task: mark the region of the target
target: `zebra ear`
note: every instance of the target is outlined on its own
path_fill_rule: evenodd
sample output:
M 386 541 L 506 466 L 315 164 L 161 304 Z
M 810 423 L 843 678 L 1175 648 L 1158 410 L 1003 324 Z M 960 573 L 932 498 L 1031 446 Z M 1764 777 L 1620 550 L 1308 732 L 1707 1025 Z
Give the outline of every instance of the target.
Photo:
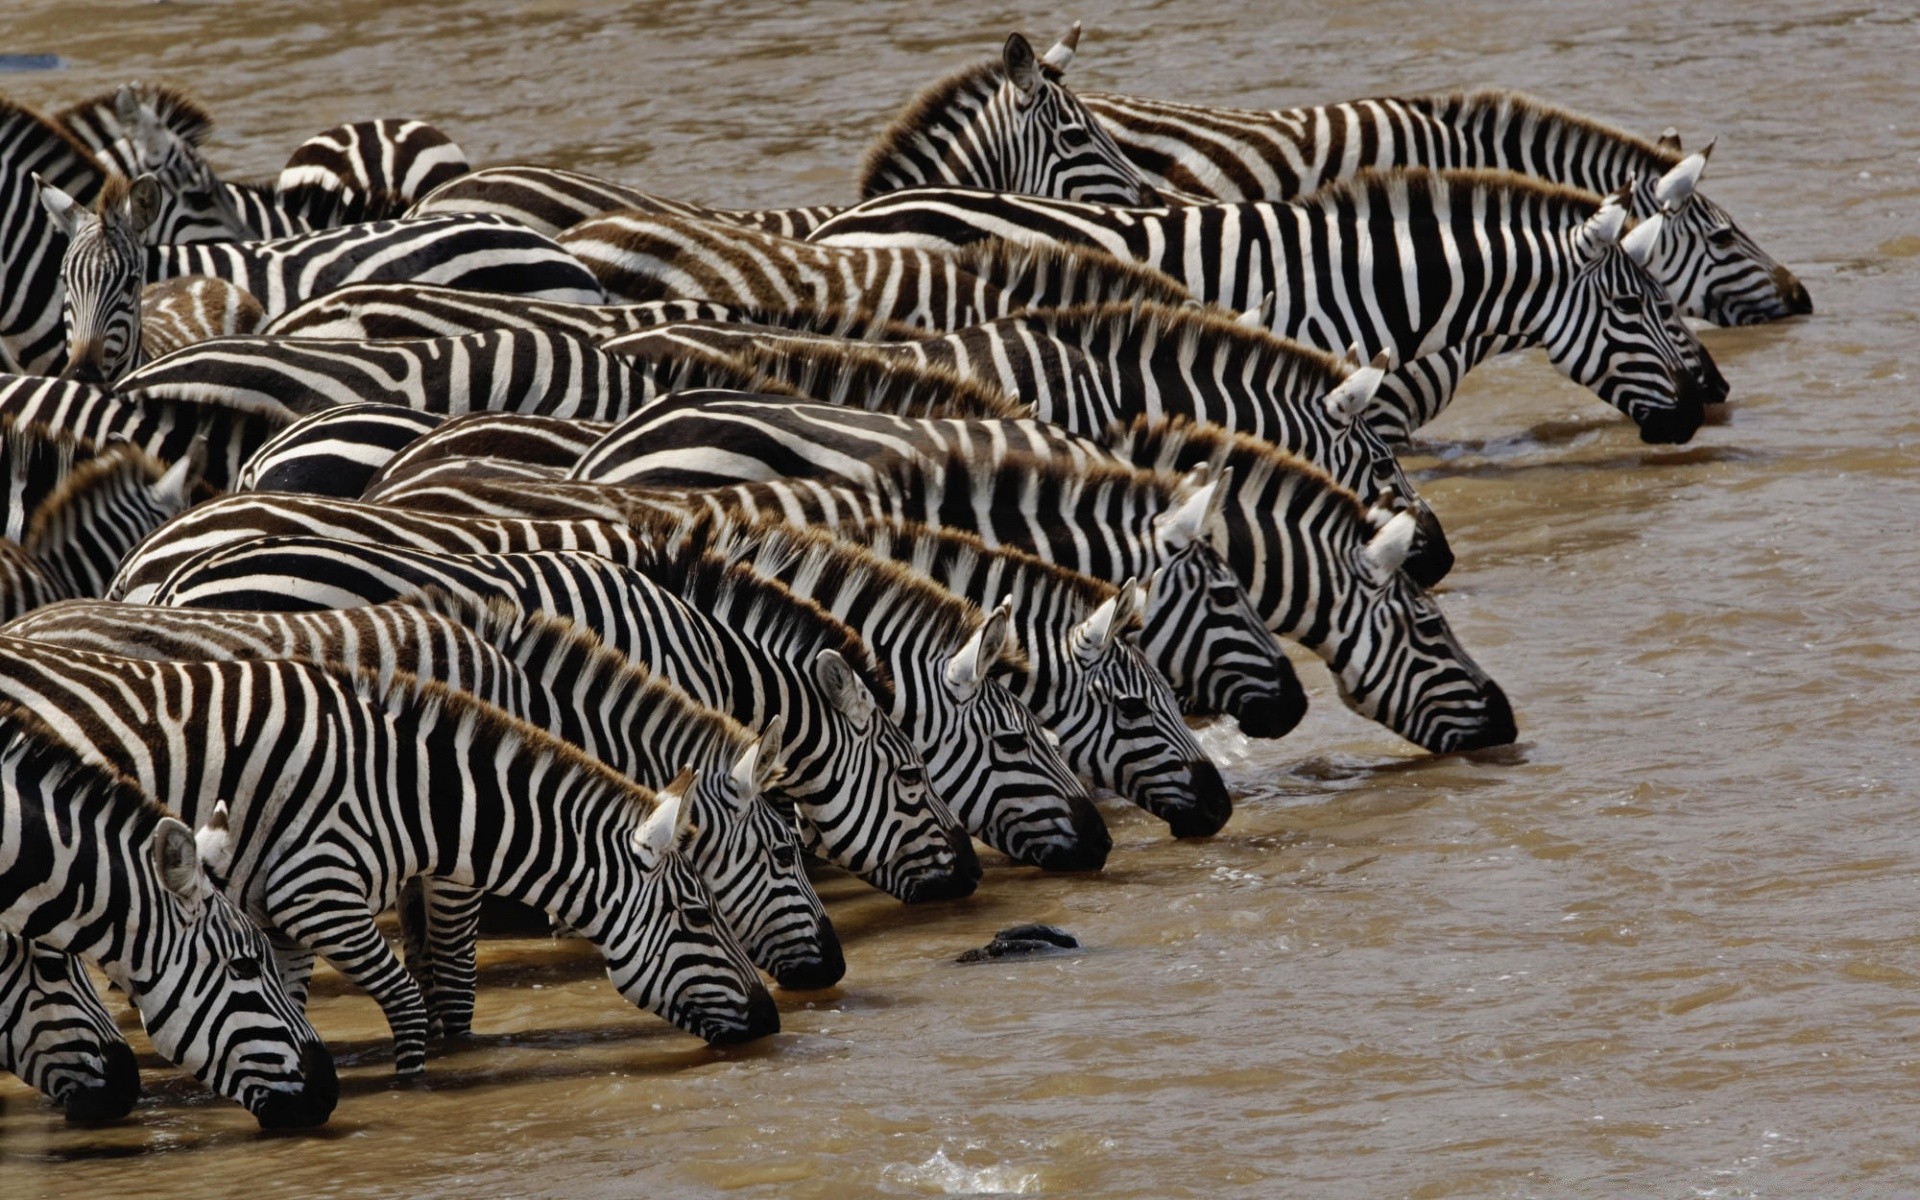
M 1627 214 L 1627 203 L 1634 187 L 1630 179 L 1622 189 L 1606 197 L 1596 212 L 1575 233 L 1575 244 L 1586 261 L 1596 261 L 1618 242 Z
M 997 659 L 999 650 L 1004 647 L 1005 629 L 1005 607 L 995 609 L 949 659 L 944 670 L 944 677 L 956 694 L 963 699 L 972 696 L 987 678 L 988 670 Z
M 1654 196 L 1663 211 L 1676 211 L 1691 198 L 1717 140 L 1713 139 L 1700 151 L 1690 155 L 1665 173 L 1655 185 Z
M 1662 130 L 1657 141 L 1657 145 L 1660 149 L 1671 152 L 1678 153 L 1682 151 L 1681 137 L 1677 129 L 1671 125 Z
M 785 717 L 783 713 L 777 713 L 768 720 L 758 740 L 760 751 L 758 759 L 759 773 L 756 782 L 757 790 L 764 791 L 778 776 L 782 770 Z
M 1015 32 L 1009 35 L 1003 50 L 1003 64 L 1007 78 L 1024 95 L 1030 97 L 1041 87 L 1042 77 L 1038 62 L 1031 45 L 1022 34 Z
M 157 216 L 160 202 L 160 191 L 158 183 L 153 175 L 143 173 L 131 183 L 126 202 L 126 215 L 130 230 L 137 236 L 143 234 Z
M 56 223 L 70 239 L 75 235 L 89 215 L 85 207 L 76 199 L 61 189 L 49 183 L 35 172 L 33 178 L 38 186 L 42 205 Z
M 1645 267 L 1649 261 L 1662 233 L 1665 217 L 1665 212 L 1659 212 L 1638 223 L 1621 240 L 1621 247 L 1638 265 Z
M 1259 330 L 1266 330 L 1270 328 L 1273 315 L 1277 301 L 1275 292 L 1270 290 L 1257 305 L 1242 312 L 1235 319 L 1236 324 Z
M 864 683 L 840 654 L 833 650 L 822 650 L 815 656 L 812 666 L 815 680 L 825 693 L 832 704 L 857 725 L 865 725 L 877 709 L 877 702 Z
M 1070 64 L 1075 54 L 1082 30 L 1082 23 L 1076 20 L 1071 27 L 1045 54 L 1042 58 L 1043 65 L 1055 73 L 1062 73 Z
M 208 451 L 205 433 L 196 436 L 190 444 L 186 454 L 166 470 L 150 489 L 150 494 L 157 505 L 171 512 L 183 510 L 190 504 L 192 488 L 203 478 Z
M 668 786 L 657 793 L 657 805 L 632 836 L 634 848 L 643 868 L 650 871 L 658 868 L 665 856 L 671 852 L 686 829 L 689 817 L 683 797 L 694 776 L 690 769 L 683 769 Z
M 729 773 L 732 795 L 738 798 L 738 808 L 744 810 L 745 805 L 760 794 L 761 761 L 763 754 L 763 745 L 757 738 L 746 747 L 735 761 Z
M 1225 467 L 1192 491 L 1173 509 L 1157 517 L 1159 538 L 1168 550 L 1177 550 L 1194 543 L 1208 541 L 1215 521 L 1222 513 L 1232 479 L 1232 467 Z
M 184 822 L 172 817 L 164 817 L 154 829 L 151 845 L 153 863 L 163 885 L 192 911 L 197 911 L 206 894 L 208 885 L 200 863 L 194 833 Z
M 1087 658 L 1093 658 L 1105 652 L 1111 647 L 1121 623 L 1120 606 L 1123 597 L 1130 595 L 1132 590 L 1128 587 L 1107 598 L 1082 622 L 1075 626 L 1070 636 L 1070 643 Z
M 1362 566 L 1373 583 L 1381 584 L 1392 578 L 1406 560 L 1417 529 L 1417 522 L 1412 513 L 1404 511 L 1392 517 L 1373 537 L 1361 552 Z
M 131 132 L 140 120 L 140 101 L 135 91 L 135 84 L 121 84 L 115 91 L 115 112 L 122 129 L 123 136 L 131 136 Z
M 208 821 L 195 833 L 196 854 L 199 861 L 214 878 L 225 878 L 230 872 L 233 846 L 229 824 L 229 808 L 226 800 L 217 800 Z
M 1370 404 L 1388 370 L 1391 354 L 1383 349 L 1368 365 L 1357 368 L 1341 383 L 1329 391 L 1322 401 L 1332 419 L 1343 425 L 1352 423 Z

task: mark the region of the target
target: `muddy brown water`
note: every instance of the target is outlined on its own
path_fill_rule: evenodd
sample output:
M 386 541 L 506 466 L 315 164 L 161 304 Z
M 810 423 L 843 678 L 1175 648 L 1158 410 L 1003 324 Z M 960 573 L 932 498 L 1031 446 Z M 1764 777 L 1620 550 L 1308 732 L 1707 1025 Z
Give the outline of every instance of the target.
M 1523 741 L 1508 753 L 1434 759 L 1342 710 L 1313 663 L 1316 710 L 1291 738 L 1263 745 L 1209 730 L 1239 801 L 1221 837 L 1175 845 L 1145 816 L 1109 803 L 1116 850 L 1099 877 L 1049 878 L 995 864 L 975 899 L 911 911 L 839 878 L 823 881 L 850 963 L 840 989 L 782 998 L 782 1035 L 721 1053 L 623 1005 L 588 952 L 566 943 L 489 942 L 473 1044 L 437 1055 L 423 1084 L 393 1086 L 378 1010 L 323 978 L 313 1017 L 343 1062 L 344 1101 L 323 1134 L 265 1139 L 245 1113 L 148 1060 L 151 1099 L 115 1129 L 71 1130 L 13 1079 L 0 1082 L 0 1194 L 29 1195 L 472 1195 L 1857 1196 L 1920 1193 L 1920 751 L 1920 413 L 1914 390 L 1920 148 L 1912 105 L 1920 24 L 1911 7 L 1809 2 L 1663 4 L 1123 3 L 1060 11 L 887 3 L 152 4 L 11 0 L 0 20 L 0 50 L 64 55 L 65 70 L 0 76 L 0 91 L 48 107 L 137 76 L 186 83 L 216 112 L 215 161 L 238 177 L 270 173 L 301 138 L 336 120 L 399 114 L 434 119 L 479 162 L 534 161 L 613 174 L 667 194 L 745 205 L 844 200 L 866 140 L 918 86 L 993 49 L 1013 26 L 1047 40 L 1076 15 L 1089 23 L 1074 82 L 1205 102 L 1268 106 L 1476 84 L 1514 85 L 1648 133 L 1674 123 L 1693 141 L 1721 137 L 1704 187 L 1810 286 L 1819 314 L 1783 325 L 1703 335 L 1733 386 L 1733 404 L 1687 448 L 1660 450 L 1534 355 L 1481 370 L 1412 460 L 1461 557 L 1442 600 L 1461 637 L 1513 696 Z M 1059 923 L 1087 943 L 1079 954 L 962 968 L 950 958 L 1025 919 Z

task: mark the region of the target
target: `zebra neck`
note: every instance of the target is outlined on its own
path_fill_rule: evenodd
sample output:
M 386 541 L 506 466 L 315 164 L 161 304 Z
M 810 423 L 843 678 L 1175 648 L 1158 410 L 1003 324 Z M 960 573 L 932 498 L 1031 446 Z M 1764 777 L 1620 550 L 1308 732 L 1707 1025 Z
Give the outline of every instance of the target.
M 1449 141 L 1461 161 L 1438 164 L 1510 170 L 1602 194 L 1610 193 L 1631 177 L 1637 180 L 1649 206 L 1637 209 L 1644 215 L 1652 211 L 1652 183 L 1677 163 L 1680 158 L 1633 137 L 1510 93 L 1498 92 L 1407 101 L 1405 105 L 1449 126 L 1454 137 Z

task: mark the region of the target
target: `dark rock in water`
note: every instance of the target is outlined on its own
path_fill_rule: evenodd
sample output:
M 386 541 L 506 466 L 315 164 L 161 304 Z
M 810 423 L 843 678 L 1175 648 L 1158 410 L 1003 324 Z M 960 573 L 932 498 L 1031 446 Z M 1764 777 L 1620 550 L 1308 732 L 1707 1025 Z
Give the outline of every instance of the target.
M 67 62 L 58 55 L 46 53 L 14 54 L 15 53 L 0 54 L 0 73 L 60 70 L 65 68 Z
M 1056 927 L 1043 924 L 1024 924 L 1000 930 L 986 946 L 967 951 L 954 960 L 959 963 L 976 963 L 1076 948 L 1080 945 L 1077 938 Z

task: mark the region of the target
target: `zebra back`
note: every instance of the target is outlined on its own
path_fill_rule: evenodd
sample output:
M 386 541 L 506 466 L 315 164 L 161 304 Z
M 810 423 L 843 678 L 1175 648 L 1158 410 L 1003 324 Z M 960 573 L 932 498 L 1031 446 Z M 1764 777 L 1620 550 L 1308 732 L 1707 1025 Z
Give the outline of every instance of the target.
M 265 310 L 251 293 L 227 281 L 204 276 L 184 276 L 143 287 L 140 302 L 140 343 L 143 360 L 150 361 L 185 347 L 219 337 L 242 336 L 258 332 L 266 322 Z
M 386 462 L 361 489 L 361 495 L 374 493 L 396 479 L 409 477 L 429 463 L 479 457 L 566 471 L 612 427 L 608 424 L 520 413 L 481 412 L 455 417 L 409 444 Z
M 330 225 L 398 218 L 420 198 L 470 170 L 468 160 L 459 146 L 441 130 L 422 120 L 385 118 L 330 127 L 297 146 L 276 181 L 274 190 L 283 209 L 311 220 L 324 212 Z
M 321 409 L 297 420 L 260 445 L 234 477 L 232 491 L 286 492 L 356 498 L 365 490 L 368 482 L 394 455 L 447 420 L 443 416 L 381 401 L 368 401 Z
M 506 217 L 552 237 L 584 221 L 616 212 L 631 211 L 688 217 L 756 229 L 788 238 L 802 238 L 821 222 L 844 209 L 844 204 L 774 209 L 728 209 L 660 196 L 632 186 L 578 172 L 548 167 L 514 165 L 482 169 L 449 181 L 423 197 L 407 214 L 412 217 L 453 213 L 489 213 Z

